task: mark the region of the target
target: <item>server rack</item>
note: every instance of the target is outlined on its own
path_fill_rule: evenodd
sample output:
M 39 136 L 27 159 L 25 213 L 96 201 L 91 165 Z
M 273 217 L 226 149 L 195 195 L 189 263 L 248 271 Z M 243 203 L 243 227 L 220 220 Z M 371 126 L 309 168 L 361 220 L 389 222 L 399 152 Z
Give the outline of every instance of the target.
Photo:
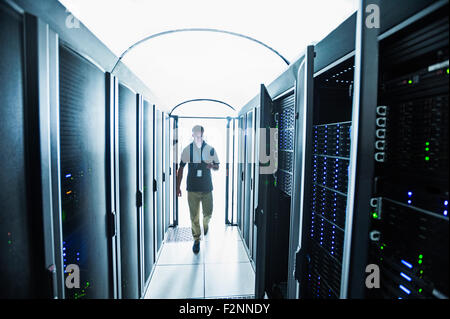
M 138 239 L 139 230 L 138 225 L 138 173 L 138 156 L 139 152 L 138 145 L 138 109 L 136 93 L 131 90 L 122 84 L 119 84 L 119 110 L 118 119 L 119 169 L 118 173 L 119 193 L 120 241 L 121 255 L 121 284 L 122 298 L 139 298 L 139 274 L 140 270 L 138 256 L 140 243 Z
M 107 229 L 108 190 L 106 186 L 107 174 L 105 166 L 107 160 L 105 151 L 108 137 L 106 128 L 105 91 L 105 74 L 94 65 L 61 44 L 59 53 L 60 59 L 60 108 L 59 112 L 60 148 L 61 219 L 62 223 L 64 268 L 71 263 L 80 266 L 81 291 L 66 288 L 66 298 L 106 298 L 111 297 L 112 285 L 110 271 L 110 254 Z
M 0 178 L 1 198 L 0 223 L 2 231 L 1 251 L 4 253 L 0 263 L 0 274 L 2 285 L 0 292 L 1 298 L 52 298 L 62 292 L 57 288 L 60 272 L 56 273 L 54 251 L 52 243 L 54 234 L 51 202 L 47 201 L 51 194 L 50 170 L 46 160 L 50 161 L 51 155 L 47 147 L 49 142 L 48 118 L 42 119 L 43 114 L 49 115 L 49 95 L 41 96 L 43 86 L 39 81 L 40 77 L 48 79 L 54 68 L 44 69 L 44 57 L 55 58 L 54 50 L 49 53 L 48 42 L 58 40 L 53 32 L 48 37 L 46 42 L 42 42 L 41 33 L 46 26 L 35 18 L 10 5 L 0 2 L 0 20 L 1 38 L 4 44 L 0 50 L 0 77 L 4 83 L 2 88 L 0 118 L 0 144 L 3 150 L 1 157 L 3 168 Z M 47 92 L 53 93 L 54 77 L 47 82 Z M 45 110 L 39 108 L 40 102 L 47 102 Z M 33 214 L 28 213 L 33 207 Z
M 243 218 L 244 212 L 243 208 L 244 200 L 243 201 L 244 193 L 244 171 L 245 159 L 244 161 L 245 153 L 244 143 L 245 139 L 245 125 L 244 127 L 245 119 L 245 115 L 241 115 L 238 120 L 238 170 L 237 193 L 237 224 L 242 235 L 243 233 Z
M 170 221 L 171 201 L 170 202 L 171 194 L 171 173 L 170 158 L 172 150 L 171 148 L 170 117 L 165 112 L 163 116 L 164 121 L 163 148 L 163 181 L 164 189 L 163 193 L 164 199 L 164 205 L 163 212 L 164 218 L 163 229 L 163 233 L 165 233 L 170 225 L 171 225 Z
M 242 215 L 243 221 L 242 225 L 243 229 L 243 238 L 251 255 L 252 248 L 253 220 L 253 204 L 254 176 L 254 148 L 255 116 L 256 110 L 254 109 L 246 114 L 245 121 L 245 147 L 244 178 L 243 217 Z
M 154 108 L 154 159 L 154 194 L 155 226 L 155 251 L 157 254 L 162 245 L 164 235 L 163 230 L 163 168 L 162 164 L 163 156 L 163 113 L 155 107 Z
M 411 15 L 400 21 L 390 20 L 392 28 L 378 36 L 379 54 L 379 73 L 377 107 L 372 110 L 376 127 L 374 134 L 376 139 L 373 153 L 375 165 L 373 178 L 372 207 L 368 214 L 371 220 L 368 264 L 378 265 L 381 277 L 379 289 L 364 289 L 368 298 L 396 298 L 401 299 L 448 298 L 448 165 L 449 161 L 448 120 L 449 48 L 448 19 L 448 1 L 418 1 Z M 382 0 L 381 9 L 400 13 L 401 8 Z
M 153 105 L 146 100 L 144 100 L 144 108 L 143 112 L 144 116 L 143 139 L 144 145 L 143 156 L 143 176 L 144 180 L 143 195 L 143 233 L 144 273 L 144 287 L 148 287 L 150 276 L 156 260 L 154 236 L 154 212 L 153 205 L 154 201 L 153 194 L 153 125 Z
M 274 187 L 272 188 L 270 197 L 273 202 L 267 216 L 267 235 L 269 238 L 267 249 L 268 258 L 266 266 L 266 292 L 270 298 L 287 298 L 287 288 L 289 245 L 291 213 L 292 189 L 293 178 L 294 160 L 295 112 L 295 88 L 291 88 L 283 95 L 275 99 L 272 103 L 273 125 L 278 135 L 274 152 L 276 171 L 274 174 Z M 264 147 L 263 142 L 259 146 Z
M 36 2 L 19 0 L 0 3 L 2 35 L 9 34 L 0 52 L 3 56 L 0 71 L 1 77 L 7 76 L 2 113 L 2 118 L 9 120 L 2 128 L 1 142 L 5 149 L 15 150 L 16 166 L 6 170 L 0 180 L 3 194 L 2 203 L 8 207 L 1 211 L 5 213 L 17 212 L 12 219 L 10 213 L 5 221 L 7 240 L 9 259 L 2 259 L 1 268 L 4 275 L 2 294 L 6 297 L 85 298 L 121 298 L 122 269 L 119 206 L 120 181 L 119 176 L 119 91 L 117 77 L 106 72 L 117 58 L 81 24 L 75 35 L 64 26 L 66 11 L 57 1 L 54 6 L 42 6 Z M 4 176 L 10 178 L 18 166 L 22 175 L 17 175 L 12 179 L 21 183 L 25 190 L 14 194 L 24 194 L 19 206 L 12 208 L 12 203 L 18 198 L 4 191 Z M 81 289 L 69 289 L 65 287 L 65 268 L 71 262 L 81 267 Z M 121 63 L 116 73 L 128 85 L 152 97 L 151 92 Z M 134 132 L 140 157 L 135 158 L 136 169 L 142 166 L 142 141 L 139 131 L 143 129 L 142 112 L 135 110 L 140 121 Z M 14 123 L 14 138 L 6 140 L 14 143 L 14 148 L 3 143 L 12 131 L 8 123 Z M 19 256 L 25 263 L 14 264 L 14 269 L 8 268 Z M 142 231 L 134 232 L 135 242 L 141 241 Z M 132 186 L 142 192 L 142 180 Z M 142 108 L 142 102 L 135 98 L 135 104 Z M 10 114 L 10 106 L 14 106 L 14 114 Z M 19 271 L 20 275 L 15 276 L 11 271 Z M 29 207 L 33 207 L 33 214 L 29 215 Z M 145 227 L 144 223 L 139 223 L 139 229 Z M 135 170 L 138 176 L 143 169 Z
M 274 234 L 270 232 L 270 217 L 273 213 L 274 201 L 276 197 L 275 188 L 275 179 L 274 174 L 277 168 L 276 160 L 277 156 L 276 152 L 277 148 L 270 144 L 271 132 L 274 122 L 274 114 L 273 102 L 264 85 L 261 85 L 260 97 L 260 120 L 257 126 L 259 131 L 260 139 L 259 152 L 257 159 L 259 163 L 258 195 L 258 205 L 255 209 L 255 223 L 257 230 L 257 246 L 255 266 L 255 298 L 260 299 L 264 298 L 270 290 L 269 284 L 270 264 L 271 253 L 270 240 L 273 238 Z M 272 132 L 272 136 L 276 137 L 276 132 Z
M 301 190 L 302 194 L 299 204 L 300 212 L 300 248 L 296 255 L 296 278 L 299 282 L 298 298 L 338 298 L 342 296 L 342 290 L 346 283 L 342 278 L 345 272 L 344 243 L 345 234 L 351 229 L 351 222 L 347 215 L 348 195 L 348 169 L 350 162 L 350 137 L 353 106 L 354 56 L 355 44 L 356 14 L 354 14 L 323 40 L 315 46 L 314 70 L 313 88 L 308 103 L 303 106 L 302 133 L 304 142 L 302 146 L 304 155 Z M 290 296 L 295 290 L 290 283 Z

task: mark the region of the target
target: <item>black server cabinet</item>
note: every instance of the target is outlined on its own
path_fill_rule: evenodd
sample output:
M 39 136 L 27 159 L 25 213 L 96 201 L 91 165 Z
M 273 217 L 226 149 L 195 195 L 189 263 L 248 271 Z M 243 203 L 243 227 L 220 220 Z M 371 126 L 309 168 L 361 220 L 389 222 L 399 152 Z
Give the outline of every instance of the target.
M 347 205 L 350 156 L 350 142 L 353 90 L 352 91 L 354 58 L 350 58 L 314 79 L 314 108 L 312 134 L 312 143 L 310 187 L 310 197 L 305 200 L 306 209 L 305 214 L 303 245 L 307 262 L 306 271 L 303 275 L 300 296 L 304 298 L 340 298 L 341 282 Z
M 106 127 L 105 74 L 94 65 L 64 46 L 60 46 L 60 75 L 60 135 L 62 222 L 64 267 L 70 264 L 77 264 L 80 268 L 81 289 L 66 289 L 66 298 L 111 298 L 110 252 L 108 249 L 107 196 L 106 146 L 107 132 Z
M 271 233 L 270 224 L 272 211 L 275 205 L 273 200 L 276 198 L 275 191 L 275 182 L 274 174 L 276 171 L 276 149 L 270 144 L 271 134 L 276 134 L 270 129 L 274 127 L 273 118 L 273 102 L 264 85 L 261 85 L 260 96 L 260 117 L 257 126 L 259 136 L 259 152 L 258 157 L 259 166 L 258 191 L 258 201 L 255 210 L 255 222 L 257 230 L 257 240 L 255 268 L 255 298 L 260 299 L 264 298 L 266 294 L 270 290 L 268 276 L 270 273 L 270 267 L 269 263 L 272 257 L 270 247 L 270 242 L 275 234 Z
M 351 201 L 348 189 L 351 145 L 350 140 L 352 126 L 354 81 L 356 12 L 314 47 L 314 77 L 312 81 L 312 97 L 308 97 L 302 115 L 305 120 L 302 128 L 306 143 L 303 145 L 305 170 L 302 177 L 304 181 L 301 186 L 303 194 L 300 204 L 301 218 L 300 250 L 296 255 L 296 278 L 299 282 L 298 298 L 333 299 L 341 298 L 347 284 L 345 277 L 346 266 L 345 244 L 350 242 L 345 240 L 351 233 L 351 218 L 346 214 Z
M 137 184 L 138 186 L 138 133 L 137 135 L 138 112 L 137 95 L 125 86 L 120 83 L 119 88 L 118 133 L 119 135 L 118 141 L 119 147 L 119 171 L 118 175 L 119 193 L 120 242 L 121 268 L 121 284 L 122 298 L 131 299 L 135 299 L 139 298 L 139 273 L 140 269 L 138 256 L 139 252 L 138 203 Z
M 375 298 L 415 299 L 422 298 L 448 298 L 448 250 L 449 238 L 448 211 L 449 191 L 448 187 L 449 169 L 449 108 L 448 104 L 449 74 L 449 32 L 448 3 L 440 6 L 433 6 L 434 10 L 426 9 L 424 14 L 411 18 L 414 22 L 386 36 L 381 35 L 379 45 L 379 72 L 378 105 L 376 111 L 376 139 L 374 156 L 375 168 L 373 198 L 372 204 L 370 234 L 369 263 L 379 265 L 381 277 L 380 289 L 366 289 L 367 296 Z M 389 5 L 394 13 L 401 14 L 401 8 L 383 1 L 382 5 Z
M 153 187 L 153 128 L 154 124 L 153 119 L 153 105 L 144 99 L 144 108 L 143 112 L 144 116 L 143 139 L 143 172 L 144 176 L 143 199 L 143 241 L 144 263 L 144 281 L 146 287 L 147 285 L 155 262 L 154 231 Z
M 353 90 L 354 64 L 354 58 L 350 57 L 334 67 L 315 77 L 314 82 L 314 96 L 313 119 L 311 137 L 311 153 L 306 155 L 310 164 L 308 176 L 303 187 L 309 191 L 304 200 L 302 244 L 302 250 L 303 266 L 300 285 L 300 298 L 340 298 L 346 216 L 348 195 L 348 171 L 350 159 L 350 142 Z
M 266 230 L 271 234 L 269 249 L 269 254 L 271 257 L 267 277 L 268 282 L 267 286 L 271 298 L 287 298 L 287 290 L 289 246 L 291 211 L 291 207 L 293 183 L 295 122 L 295 90 L 289 90 L 289 92 L 273 101 L 273 111 L 275 118 L 274 125 L 278 132 L 278 140 L 277 142 L 278 154 L 277 170 L 275 175 L 274 204 L 269 216 L 269 223 Z
M 52 297 L 50 277 L 45 271 L 42 218 L 41 185 L 39 151 L 38 111 L 36 85 L 35 81 L 37 65 L 35 50 L 36 30 L 35 26 L 26 24 L 33 19 L 28 19 L 3 3 L 0 3 L 0 40 L 2 44 L 0 48 L 0 79 L 2 86 L 0 97 L 0 146 L 2 150 L 0 157 L 1 168 L 0 177 L 0 250 L 2 254 L 0 261 L 0 298 L 23 298 Z

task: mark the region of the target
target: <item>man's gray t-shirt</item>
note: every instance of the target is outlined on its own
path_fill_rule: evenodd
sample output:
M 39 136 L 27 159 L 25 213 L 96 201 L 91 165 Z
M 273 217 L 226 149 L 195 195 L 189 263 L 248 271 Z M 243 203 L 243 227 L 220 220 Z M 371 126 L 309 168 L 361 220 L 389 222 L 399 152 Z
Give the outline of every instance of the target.
M 210 169 L 207 168 L 207 164 L 219 164 L 219 161 L 217 153 L 214 148 L 209 145 L 205 142 L 203 142 L 201 149 L 193 143 L 184 148 L 181 155 L 180 167 L 184 167 L 188 162 L 187 191 L 200 192 L 209 192 L 213 190 Z

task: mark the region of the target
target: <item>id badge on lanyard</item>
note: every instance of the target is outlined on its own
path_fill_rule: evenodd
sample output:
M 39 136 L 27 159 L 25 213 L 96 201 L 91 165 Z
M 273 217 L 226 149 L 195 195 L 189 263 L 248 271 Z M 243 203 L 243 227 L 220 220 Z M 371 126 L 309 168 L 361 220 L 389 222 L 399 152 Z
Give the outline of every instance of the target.
M 195 166 L 196 176 L 198 178 L 202 178 L 202 166 L 203 160 L 202 156 L 203 150 L 203 144 L 200 151 L 200 164 L 196 164 Z M 192 145 L 191 152 L 191 156 L 192 156 L 193 148 L 193 144 L 190 145 Z M 192 161 L 192 157 L 191 158 Z

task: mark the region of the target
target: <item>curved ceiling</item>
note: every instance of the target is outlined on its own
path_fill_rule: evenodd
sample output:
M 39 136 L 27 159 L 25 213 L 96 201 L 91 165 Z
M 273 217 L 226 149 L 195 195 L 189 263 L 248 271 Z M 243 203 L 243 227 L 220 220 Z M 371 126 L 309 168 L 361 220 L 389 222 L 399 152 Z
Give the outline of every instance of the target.
M 67 9 L 87 27 L 118 56 L 122 55 L 127 49 L 148 36 L 167 31 L 188 28 L 206 28 L 238 33 L 257 40 L 274 49 L 289 61 L 294 61 L 307 45 L 319 41 L 356 10 L 356 0 L 245 0 L 212 1 L 208 0 L 173 0 L 159 1 L 137 0 L 59 0 Z M 122 60 L 155 94 L 165 104 L 159 106 L 168 111 L 178 104 L 188 100 L 208 97 L 225 102 L 239 109 L 259 92 L 260 83 L 268 84 L 287 68 L 286 63 L 276 54 L 262 45 L 247 39 L 224 33 L 195 31 L 172 33 L 145 41 L 128 52 Z M 204 113 L 215 107 L 207 103 L 197 103 Z

